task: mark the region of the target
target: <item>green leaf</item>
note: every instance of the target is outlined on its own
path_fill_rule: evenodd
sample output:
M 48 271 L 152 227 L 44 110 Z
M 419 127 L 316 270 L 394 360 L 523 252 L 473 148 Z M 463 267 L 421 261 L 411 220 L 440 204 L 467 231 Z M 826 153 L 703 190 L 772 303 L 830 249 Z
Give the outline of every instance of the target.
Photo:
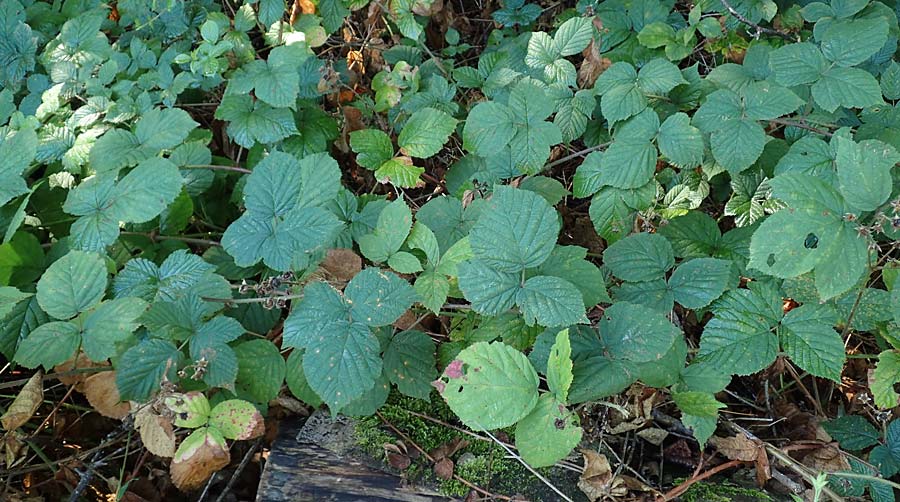
M 546 261 L 538 269 L 539 274 L 559 277 L 574 285 L 581 292 L 585 306 L 590 308 L 604 301 L 609 303 L 610 299 L 606 289 L 604 275 L 597 267 L 585 259 L 587 250 L 576 246 L 557 246 Z
M 473 309 L 477 312 L 484 315 L 497 315 L 512 308 L 516 301 L 516 297 L 520 287 L 520 277 L 518 273 L 498 270 L 478 260 L 470 260 L 459 264 L 458 269 L 459 286 L 464 296 L 471 304 Z
M 117 354 L 116 344 L 125 340 L 140 326 L 138 319 L 148 308 L 148 304 L 140 298 L 123 298 L 102 303 L 95 310 L 88 315 L 83 325 L 82 342 L 82 347 L 87 356 L 94 361 L 103 361 Z
M 645 25 L 638 34 L 638 41 L 644 46 L 650 48 L 659 48 L 675 42 L 675 30 L 670 25 L 663 22 L 656 22 Z
M 434 341 L 426 334 L 419 331 L 405 331 L 394 335 L 384 352 L 384 370 L 389 380 L 396 385 L 401 393 L 415 398 L 428 400 L 432 389 L 431 383 L 437 376 L 437 371 L 435 367 L 435 355 L 436 347 Z
M 374 173 L 376 180 L 380 183 L 390 183 L 396 186 L 408 188 L 413 188 L 421 185 L 421 181 L 419 177 L 424 173 L 424 168 L 413 165 L 412 160 L 408 157 L 397 157 L 387 161 L 378 169 Z
M 568 455 L 581 442 L 582 432 L 578 415 L 570 411 L 562 404 L 556 400 L 552 394 L 543 394 L 538 400 L 536 405 L 530 413 L 519 421 L 516 427 L 516 447 L 525 462 L 534 468 L 551 466 Z
M 712 152 L 715 159 L 733 174 L 739 173 L 752 165 L 762 153 L 765 146 L 766 138 L 765 132 L 757 122 L 749 119 L 730 119 L 722 122 L 718 130 L 712 133 L 710 140 Z
M 422 305 L 437 314 L 445 303 L 450 292 L 450 283 L 446 276 L 431 270 L 427 270 L 418 276 L 414 283 L 414 288 L 421 298 Z
M 328 406 L 334 415 L 352 401 L 373 387 L 382 370 L 382 361 L 378 355 L 380 350 L 378 341 L 367 326 L 361 323 L 342 320 L 329 324 L 323 336 L 309 343 L 303 358 L 303 371 L 311 388 Z
M 402 153 L 409 156 L 421 158 L 428 158 L 438 153 L 454 131 L 458 121 L 448 114 L 433 108 L 423 108 L 412 114 L 402 129 L 398 138 L 398 144 Z
M 646 307 L 626 302 L 617 302 L 605 310 L 599 325 L 601 339 L 605 345 L 605 356 L 637 362 L 648 362 L 662 359 L 672 346 L 676 337 L 682 333 L 662 314 Z
M 516 133 L 516 128 L 512 111 L 507 106 L 491 101 L 478 103 L 468 114 L 463 132 L 463 145 L 467 150 L 482 156 L 488 156 L 499 151 L 508 144 Z
M 412 224 L 412 215 L 410 209 L 403 200 L 398 199 L 385 207 L 379 215 L 377 225 L 373 232 L 358 239 L 360 250 L 363 256 L 377 263 L 384 263 L 395 253 L 399 250 L 409 234 Z
M 528 279 L 516 294 L 516 300 L 528 325 L 538 324 L 549 327 L 559 327 L 578 323 L 587 322 L 582 296 L 576 287 L 567 281 L 557 277 L 547 276 L 538 276 Z
M 19 345 L 15 357 L 16 362 L 28 368 L 34 368 L 40 365 L 46 369 L 50 369 L 72 357 L 78 349 L 81 339 L 78 327 L 69 322 L 61 322 L 57 321 L 41 325 L 30 333 Z
M 44 252 L 40 242 L 35 235 L 22 231 L 13 234 L 8 241 L 0 245 L 0 284 L 12 285 L 22 287 L 33 283 L 44 272 L 45 264 Z
M 836 321 L 835 311 L 828 305 L 806 304 L 790 311 L 784 318 L 779 330 L 782 345 L 785 351 L 798 366 L 813 375 L 839 382 L 846 357 L 843 340 L 833 327 Z
M 806 102 L 787 88 L 768 82 L 754 82 L 747 85 L 741 92 L 744 102 L 744 111 L 747 117 L 756 120 L 764 120 L 773 119 L 793 112 Z
M 491 430 L 511 426 L 529 414 L 538 402 L 538 376 L 525 355 L 502 342 L 480 342 L 463 349 L 444 371 L 436 385 L 451 409 L 465 425 L 476 431 Z
M 879 408 L 888 409 L 895 407 L 900 403 L 900 395 L 894 389 L 894 385 L 900 381 L 900 353 L 893 350 L 889 350 L 880 353 L 878 362 L 874 371 L 871 376 L 870 387 L 875 403 Z
M 637 83 L 643 91 L 649 94 L 660 95 L 668 94 L 672 89 L 681 84 L 687 83 L 684 79 L 678 67 L 665 59 L 657 58 L 651 60 L 641 67 L 638 73 Z
M 673 164 L 679 167 L 686 168 L 697 166 L 702 162 L 704 150 L 703 140 L 700 131 L 691 125 L 689 117 L 683 113 L 679 112 L 668 117 L 660 127 L 657 142 L 660 152 Z
M 678 407 L 682 410 L 682 422 L 692 430 L 696 439 L 703 447 L 715 431 L 718 409 L 725 408 L 724 404 L 718 402 L 712 394 L 699 392 L 679 392 L 672 395 L 673 399 Z
M 196 128 L 199 124 L 193 120 L 187 112 L 178 108 L 162 109 L 154 108 L 141 114 L 141 118 L 137 123 L 135 130 L 135 136 L 143 148 L 153 151 L 157 151 L 165 149 L 171 149 L 183 143 L 191 131 Z
M 105 292 L 107 284 L 107 274 L 106 265 L 101 255 L 79 251 L 71 251 L 52 264 L 37 283 L 37 299 L 43 310 L 57 319 L 69 319 L 99 303 Z
M 234 258 L 237 265 L 248 268 L 261 260 L 271 268 L 282 271 L 289 270 L 295 260 L 304 260 L 304 255 L 326 247 L 341 229 L 341 223 L 332 213 L 317 206 L 331 199 L 339 189 L 340 172 L 334 160 L 323 154 L 316 154 L 299 161 L 291 155 L 280 152 L 273 152 L 260 162 L 249 177 L 243 191 L 247 211 L 227 228 L 222 240 L 223 248 Z
M 832 22 L 821 34 L 817 32 L 815 37 L 821 41 L 821 49 L 825 57 L 839 66 L 850 67 L 863 63 L 883 47 L 888 37 L 888 24 L 883 16 L 865 19 L 848 19 Z
M 558 217 L 553 208 L 540 196 L 530 191 L 520 190 L 505 186 L 497 186 L 488 204 L 470 233 L 470 243 L 475 257 L 483 263 L 499 271 L 513 273 L 538 266 L 546 260 L 554 248 L 560 228 Z
M 246 332 L 238 321 L 229 317 L 219 316 L 201 324 L 197 329 L 190 341 L 190 353 L 193 361 L 206 360 L 206 370 L 203 376 L 203 381 L 211 387 L 223 387 L 231 389 L 238 375 L 239 363 L 236 352 L 227 343 L 235 340 Z
M 28 187 L 21 175 L 34 159 L 39 144 L 37 136 L 34 131 L 27 129 L 14 132 L 0 130 L 0 158 L 5 159 L 0 166 L 0 207 L 16 197 L 28 193 Z
M 748 375 L 764 369 L 775 360 L 778 350 L 778 339 L 773 335 L 772 330 L 781 318 L 781 297 L 767 288 L 755 288 L 751 290 L 741 289 L 728 291 L 714 306 L 714 317 L 705 325 L 698 354 L 700 360 L 718 368 L 724 368 L 731 373 L 741 375 Z
M 818 47 L 808 42 L 787 44 L 771 52 L 769 56 L 769 64 L 775 76 L 775 80 L 780 84 L 789 87 L 816 82 L 826 70 L 828 64 Z
M 606 167 L 599 172 L 598 181 L 599 185 L 607 185 L 623 189 L 633 189 L 646 185 L 652 178 L 655 170 L 658 154 L 656 149 L 650 141 L 630 139 L 618 139 L 611 144 L 603 154 L 601 163 Z
M 356 275 L 347 286 L 344 292 L 350 306 L 350 315 L 354 321 L 363 323 L 371 327 L 387 326 L 397 320 L 417 299 L 413 287 L 405 280 L 390 272 L 383 271 L 375 267 L 369 267 Z
M 301 349 L 295 349 L 291 353 L 286 362 L 286 374 L 285 378 L 287 386 L 293 395 L 308 405 L 315 408 L 322 404 L 322 400 L 311 388 L 303 370 L 302 363 L 304 351 Z
M 732 278 L 732 263 L 726 260 L 711 258 L 698 258 L 683 263 L 677 267 L 669 280 L 669 286 L 673 291 L 675 301 L 687 308 L 698 309 L 707 306 L 724 292 Z
M 616 301 L 624 301 L 644 306 L 664 314 L 671 312 L 674 306 L 674 296 L 672 290 L 663 278 L 653 280 L 634 282 L 624 282 L 613 290 Z
M 874 211 L 891 196 L 891 169 L 900 159 L 900 155 L 892 146 L 877 140 L 867 140 L 857 144 L 848 138 L 834 137 L 832 143 L 835 148 L 837 172 L 840 190 L 848 204 L 858 211 Z
M 564 404 L 568 401 L 568 393 L 572 383 L 573 377 L 572 370 L 573 366 L 571 357 L 572 351 L 568 328 L 558 333 L 547 360 L 546 373 L 548 388 L 557 401 Z
M 562 23 L 553 38 L 553 42 L 560 56 L 566 57 L 577 54 L 586 48 L 590 42 L 594 31 L 591 19 L 586 17 L 573 17 Z
M 222 100 L 215 113 L 215 117 L 221 120 L 228 121 L 227 132 L 234 141 L 245 148 L 251 148 L 255 143 L 269 144 L 286 138 L 298 132 L 291 109 L 283 108 L 274 108 L 260 101 L 255 102 L 250 95 L 227 95 Z
M 254 339 L 235 346 L 233 350 L 237 356 L 238 364 L 238 372 L 236 386 L 239 391 L 257 402 L 265 403 L 277 397 L 284 381 L 285 373 L 285 362 L 278 349 L 271 341 L 263 339 Z
M 148 339 L 129 349 L 122 355 L 116 367 L 116 385 L 123 400 L 132 400 L 143 402 L 154 392 L 158 390 L 164 377 L 171 381 L 176 381 L 182 359 L 182 355 L 175 345 L 168 341 L 156 339 Z M 140 364 L 133 363 L 140 360 Z
M 867 420 L 863 417 L 858 415 L 845 415 L 832 420 L 823 422 L 822 427 L 834 440 L 838 441 L 842 448 L 852 451 L 859 451 L 869 447 L 880 443 L 881 435 L 879 431 Z
M 832 67 L 824 72 L 821 78 L 812 87 L 812 94 L 817 104 L 829 112 L 834 112 L 838 107 L 857 108 L 862 108 L 881 104 L 883 101 L 879 84 L 873 75 L 863 70 L 855 68 Z
M 371 170 L 377 169 L 383 164 L 391 159 L 394 153 L 393 145 L 389 136 L 382 131 L 374 129 L 365 129 L 351 132 L 349 136 L 350 140 L 350 145 L 355 153 L 357 153 L 357 163 Z
M 674 253 L 671 245 L 667 239 L 657 234 L 639 233 L 618 241 L 606 249 L 603 256 L 605 265 L 610 269 L 615 276 L 627 281 L 645 281 L 659 278 L 674 266 Z

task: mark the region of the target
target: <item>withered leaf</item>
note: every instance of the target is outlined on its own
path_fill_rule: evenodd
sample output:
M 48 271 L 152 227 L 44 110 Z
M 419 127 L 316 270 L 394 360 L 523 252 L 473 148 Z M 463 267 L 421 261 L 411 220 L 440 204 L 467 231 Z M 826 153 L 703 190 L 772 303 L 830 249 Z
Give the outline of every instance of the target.
M 16 429 L 29 421 L 42 403 L 43 399 L 42 372 L 38 371 L 28 380 L 7 410 L 0 418 L 0 422 L 5 430 L 10 431 Z

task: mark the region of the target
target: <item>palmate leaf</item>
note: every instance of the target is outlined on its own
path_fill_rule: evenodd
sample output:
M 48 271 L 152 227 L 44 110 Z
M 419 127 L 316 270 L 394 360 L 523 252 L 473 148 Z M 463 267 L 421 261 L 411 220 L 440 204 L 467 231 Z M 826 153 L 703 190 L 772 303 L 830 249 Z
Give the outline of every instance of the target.
M 360 247 L 360 252 L 367 258 L 377 263 L 386 262 L 393 254 L 397 253 L 409 234 L 412 224 L 412 217 L 411 210 L 404 201 L 398 199 L 385 207 L 379 215 L 377 224 L 373 232 L 357 239 Z
M 138 223 L 147 222 L 159 215 L 181 192 L 184 181 L 177 167 L 168 160 L 155 157 L 141 162 L 117 182 L 113 173 L 99 175 L 84 182 L 68 194 L 63 209 L 68 213 L 80 217 L 73 225 L 71 233 L 76 247 L 87 251 L 100 251 L 115 241 L 119 234 L 119 222 Z
M 520 275 L 513 272 L 504 272 L 478 260 L 470 260 L 460 264 L 458 268 L 459 287 L 476 312 L 486 315 L 497 315 L 508 310 L 514 306 L 520 286 Z
M 234 141 L 245 148 L 251 148 L 255 143 L 270 144 L 298 133 L 297 127 L 290 109 L 284 108 L 274 108 L 261 101 L 254 101 L 250 95 L 228 95 L 223 98 L 215 114 L 216 118 L 228 121 L 227 132 Z
M 282 271 L 304 265 L 308 254 L 329 245 L 343 226 L 333 213 L 319 207 L 334 196 L 340 187 L 340 173 L 335 161 L 325 154 L 316 154 L 300 160 L 284 152 L 273 152 L 259 163 L 249 177 L 244 192 L 246 212 L 226 229 L 221 244 L 239 266 L 248 267 L 262 261 L 271 268 Z
M 778 350 L 778 340 L 772 331 L 781 318 L 781 299 L 779 294 L 771 288 L 762 285 L 746 289 L 730 290 L 713 307 L 714 316 L 705 327 L 698 354 L 700 360 L 719 368 L 727 368 L 728 372 L 740 375 L 752 374 L 767 367 L 775 360 Z
M 287 346 L 304 349 L 303 373 L 312 390 L 326 402 L 334 414 L 373 388 L 377 377 L 383 373 L 379 342 L 370 328 L 389 325 L 402 315 L 416 299 L 414 290 L 408 283 L 391 273 L 369 267 L 355 276 L 345 290 L 345 297 L 326 283 L 314 282 L 305 287 L 303 301 L 291 312 L 284 325 L 284 341 Z
M 773 276 L 784 278 L 796 277 L 815 268 L 816 286 L 822 300 L 828 299 L 843 293 L 855 285 L 866 269 L 868 261 L 867 241 L 858 234 L 853 223 L 844 220 L 843 200 L 835 190 L 824 182 L 809 175 L 789 173 L 778 176 L 772 180 L 774 195 L 788 203 L 792 209 L 784 209 L 768 217 L 753 234 L 750 250 L 750 266 Z
M 389 136 L 382 131 L 374 129 L 365 129 L 351 132 L 349 136 L 350 140 L 350 145 L 355 153 L 357 153 L 357 163 L 369 169 L 377 169 L 384 163 L 391 159 L 394 153 L 393 145 Z

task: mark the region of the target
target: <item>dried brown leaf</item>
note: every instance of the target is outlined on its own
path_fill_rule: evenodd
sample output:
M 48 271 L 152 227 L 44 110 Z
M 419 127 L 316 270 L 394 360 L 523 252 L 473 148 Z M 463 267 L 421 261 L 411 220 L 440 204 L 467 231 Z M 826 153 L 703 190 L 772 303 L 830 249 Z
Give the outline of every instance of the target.
M 134 419 L 135 425 L 140 435 L 144 446 L 153 454 L 162 457 L 170 457 L 174 456 L 176 443 L 171 420 L 159 415 L 149 406 L 144 406 L 137 411 Z
M 90 376 L 84 382 L 84 394 L 93 408 L 103 416 L 116 419 L 122 419 L 128 415 L 130 411 L 130 404 L 127 402 L 122 402 L 120 396 L 116 383 L 116 371 L 105 371 Z
M 757 459 L 759 449 L 764 448 L 759 441 L 755 441 L 742 434 L 738 434 L 737 436 L 724 438 L 720 437 L 712 437 L 709 441 L 721 454 L 730 460 L 753 461 Z
M 343 248 L 329 250 L 320 267 L 333 278 L 338 281 L 350 281 L 362 268 L 362 258 L 351 249 Z
M 434 472 L 437 477 L 444 480 L 448 480 L 453 477 L 454 469 L 454 463 L 451 459 L 444 457 L 435 463 L 434 468 Z
M 607 457 L 593 450 L 582 449 L 585 467 L 583 472 L 577 484 L 578 488 L 586 495 L 591 502 L 603 499 L 626 496 L 628 490 L 625 485 L 625 481 L 613 474 Z
M 38 371 L 28 380 L 7 410 L 0 418 L 0 422 L 5 430 L 10 431 L 16 429 L 29 421 L 37 410 L 43 400 L 42 372 Z

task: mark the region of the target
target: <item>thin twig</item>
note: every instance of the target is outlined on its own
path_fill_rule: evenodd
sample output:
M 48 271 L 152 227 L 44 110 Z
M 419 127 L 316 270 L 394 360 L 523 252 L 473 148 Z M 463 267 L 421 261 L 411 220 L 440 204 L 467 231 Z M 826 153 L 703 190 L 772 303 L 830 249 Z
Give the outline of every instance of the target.
M 728 11 L 733 16 L 742 23 L 755 29 L 755 33 L 750 33 L 754 38 L 758 38 L 762 33 L 778 36 L 786 40 L 794 42 L 798 42 L 799 38 L 782 31 L 769 28 L 763 27 L 751 21 L 740 13 L 726 0 L 720 0 L 723 5 Z
M 605 143 L 586 148 L 561 158 L 549 163 L 545 164 L 542 170 L 546 170 L 579 157 L 582 157 L 590 153 L 604 149 L 612 143 L 610 142 Z
M 790 127 L 794 127 L 812 132 L 828 137 L 832 137 L 833 133 L 827 130 L 821 129 L 807 124 L 803 122 L 798 122 L 785 119 L 776 118 L 774 119 L 770 119 L 769 122 L 786 126 Z
M 700 474 L 695 473 L 693 476 L 671 490 L 662 495 L 660 500 L 665 501 L 672 500 L 685 492 L 689 487 L 698 482 L 706 479 L 718 473 L 731 468 L 736 467 L 746 462 L 745 461 L 739 460 L 731 460 L 731 461 L 721 464 Z
M 120 235 L 146 237 L 154 242 L 158 240 L 170 240 L 183 242 L 187 243 L 212 247 L 218 247 L 222 245 L 219 242 L 211 240 L 176 236 L 170 236 L 160 235 L 153 233 L 123 231 Z
M 547 486 L 556 493 L 564 500 L 568 502 L 574 502 L 566 495 L 554 485 L 545 477 L 539 473 L 526 462 L 518 455 L 510 449 L 507 445 L 500 441 L 488 431 L 484 430 L 485 433 L 505 450 L 506 450 L 508 454 L 514 458 L 519 462 L 536 477 Z
M 248 174 L 252 173 L 252 170 L 236 166 L 216 165 L 188 165 L 179 167 L 182 169 L 196 169 L 219 170 L 235 172 L 243 174 Z
M 62 372 L 50 373 L 46 374 L 41 377 L 42 381 L 50 379 L 57 379 L 61 377 L 72 376 L 87 373 L 95 373 L 107 371 L 110 371 L 114 368 L 108 367 L 95 367 L 78 369 Z M 29 378 L 0 383 L 0 390 L 18 387 L 24 385 L 30 381 L 30 378 Z
M 245 455 L 235 471 L 224 489 L 217 498 L 215 502 L 223 502 L 227 494 L 231 491 L 239 476 L 246 467 L 253 455 L 260 446 L 263 438 L 262 437 L 257 439 Z

